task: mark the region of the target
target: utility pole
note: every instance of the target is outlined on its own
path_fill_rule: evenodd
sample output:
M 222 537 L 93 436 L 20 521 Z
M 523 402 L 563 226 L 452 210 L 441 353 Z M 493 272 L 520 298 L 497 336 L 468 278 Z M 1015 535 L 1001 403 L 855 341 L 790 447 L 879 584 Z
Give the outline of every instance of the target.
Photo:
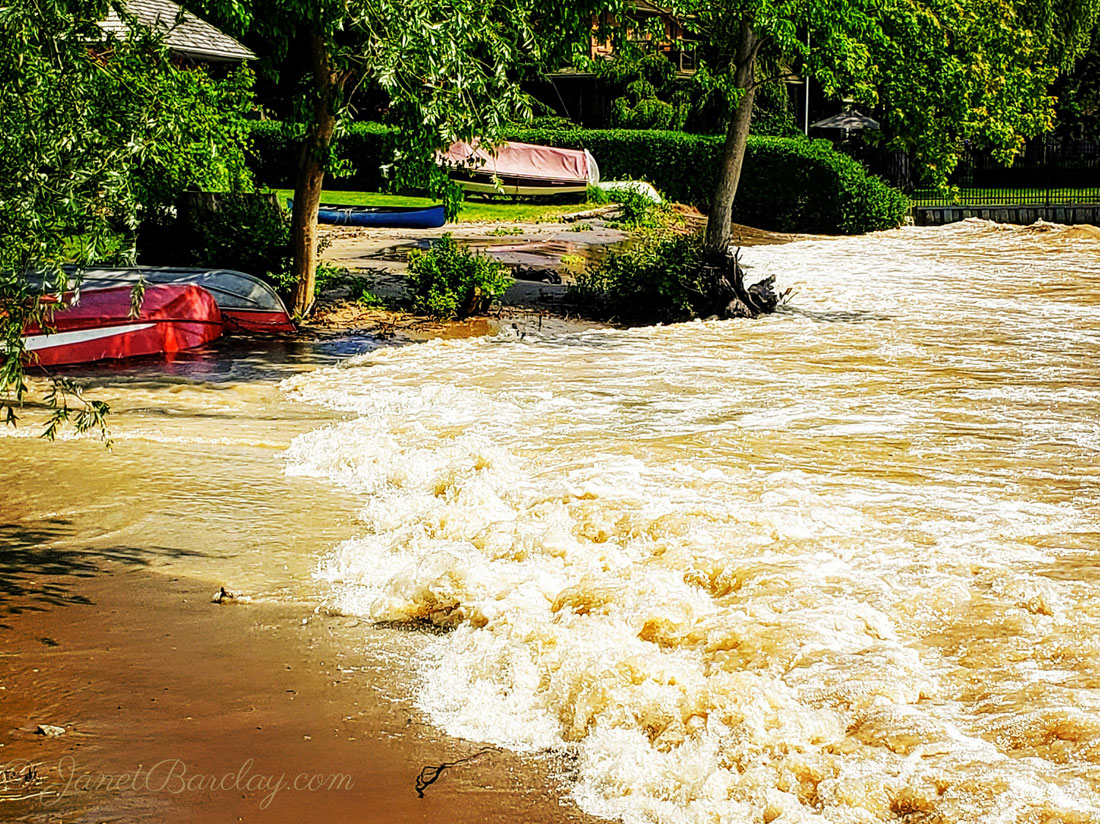
M 804 132 L 807 137 L 809 132 L 810 81 L 809 68 L 807 63 L 804 80 L 805 87 L 804 94 Z M 807 58 L 810 50 L 810 33 L 808 28 L 807 33 Z

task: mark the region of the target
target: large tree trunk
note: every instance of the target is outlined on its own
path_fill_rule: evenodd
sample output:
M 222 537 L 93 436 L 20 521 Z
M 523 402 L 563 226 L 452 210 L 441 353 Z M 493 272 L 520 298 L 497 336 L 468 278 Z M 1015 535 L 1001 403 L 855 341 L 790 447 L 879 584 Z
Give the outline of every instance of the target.
M 755 62 L 761 41 L 753 30 L 753 17 L 746 13 L 741 20 L 735 64 L 735 86 L 744 91 L 729 125 L 720 163 L 717 183 L 711 200 L 704 243 L 710 253 L 723 255 L 728 251 L 731 235 L 731 215 L 734 199 L 738 188 L 751 120 L 755 93 Z
M 291 225 L 292 273 L 296 281 L 293 312 L 296 317 L 304 317 L 311 310 L 314 299 L 316 271 L 318 260 L 317 217 L 321 198 L 325 167 L 336 124 L 335 106 L 344 81 L 333 69 L 325 41 L 319 33 L 311 32 L 309 36 L 310 54 L 315 88 L 318 96 L 314 108 L 314 116 L 301 150 L 296 183 Z

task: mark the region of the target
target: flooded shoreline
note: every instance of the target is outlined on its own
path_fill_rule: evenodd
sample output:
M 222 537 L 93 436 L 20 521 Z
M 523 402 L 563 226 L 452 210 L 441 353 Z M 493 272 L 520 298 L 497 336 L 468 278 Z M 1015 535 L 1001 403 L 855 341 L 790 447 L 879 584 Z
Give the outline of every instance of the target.
M 326 821 L 465 821 L 560 820 L 561 809 L 545 800 L 560 793 L 554 760 L 529 761 L 450 738 L 428 726 L 412 703 L 418 632 L 371 624 L 317 608 L 328 589 L 313 577 L 320 556 L 354 532 L 363 498 L 308 479 L 284 476 L 284 453 L 295 436 L 339 419 L 327 411 L 288 401 L 278 382 L 379 344 L 353 336 L 303 343 L 225 342 L 210 351 L 189 353 L 171 364 L 106 366 L 83 372 L 89 395 L 111 403 L 111 451 L 96 439 L 65 436 L 54 445 L 40 440 L 33 412 L 0 439 L 0 543 L 0 816 L 28 822 L 66 820 L 297 822 L 322 809 Z M 414 779 L 424 767 L 458 761 L 420 800 Z M 301 775 L 339 782 L 316 791 L 271 790 Z M 239 596 L 220 606 L 210 598 L 222 586 Z M 42 723 L 65 729 L 56 739 L 35 734 Z M 563 810 L 570 821 L 586 820 L 575 808 Z M 180 774 L 194 779 L 192 786 L 179 785 Z
M 52 594 L 67 593 L 74 601 L 46 605 L 41 598 L 5 602 L 23 608 L 0 613 L 0 724 L 0 818 L 35 824 L 63 821 L 189 822 L 223 820 L 288 824 L 319 818 L 333 822 L 418 822 L 445 819 L 458 822 L 563 821 L 593 824 L 573 807 L 551 807 L 545 800 L 560 793 L 559 768 L 551 758 L 525 759 L 449 738 L 430 727 L 411 704 L 409 676 L 394 659 L 411 656 L 417 635 L 302 609 L 300 604 L 270 601 L 220 606 L 211 604 L 209 585 L 112 562 L 77 580 L 56 574 L 48 578 Z M 415 780 L 423 768 L 456 762 L 419 799 Z M 65 732 L 51 739 L 34 732 L 43 723 L 60 726 Z
M 348 348 L 235 374 L 224 359 L 159 382 L 103 378 L 118 413 L 113 456 L 93 442 L 44 443 L 4 436 L 5 524 L 42 525 L 27 546 L 94 562 L 109 560 L 243 590 L 264 604 L 360 622 L 376 657 L 393 644 L 409 702 L 447 734 L 523 752 L 554 751 L 573 765 L 565 792 L 586 812 L 631 821 L 781 821 L 1092 822 L 1100 813 L 1100 648 L 1100 483 L 1093 468 L 1100 445 L 1100 386 L 1093 366 L 1100 346 L 1100 254 L 1086 229 L 970 223 L 746 249 L 749 271 L 796 290 L 788 310 L 757 322 L 708 322 L 627 330 L 583 329 L 372 348 L 347 360 Z M 410 621 L 444 630 L 402 648 L 400 623 Z M 556 820 L 556 792 L 543 783 L 546 820 Z M 340 636 L 351 666 L 357 652 L 352 629 Z

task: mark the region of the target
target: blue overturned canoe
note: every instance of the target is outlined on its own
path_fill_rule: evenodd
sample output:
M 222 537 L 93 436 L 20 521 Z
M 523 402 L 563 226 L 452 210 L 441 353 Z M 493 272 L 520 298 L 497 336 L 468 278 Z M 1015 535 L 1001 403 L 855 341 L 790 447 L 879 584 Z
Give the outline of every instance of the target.
M 443 226 L 446 222 L 445 210 L 442 204 L 425 207 L 382 207 L 347 205 L 321 204 L 318 213 L 318 222 L 323 224 L 388 228 L 435 228 Z M 288 199 L 288 208 L 293 209 L 293 201 Z

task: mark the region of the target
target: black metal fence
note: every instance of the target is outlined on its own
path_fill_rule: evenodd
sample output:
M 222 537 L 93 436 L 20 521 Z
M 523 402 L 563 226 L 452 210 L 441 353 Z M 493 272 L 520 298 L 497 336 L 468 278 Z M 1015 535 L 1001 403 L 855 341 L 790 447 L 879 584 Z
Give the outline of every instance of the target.
M 918 186 L 910 193 L 915 206 L 1036 206 L 1045 207 L 1070 204 L 1100 204 L 1100 141 L 1045 139 L 1031 141 L 1023 153 L 1007 168 L 993 158 L 989 152 L 971 151 L 964 155 L 951 178 L 951 184 L 959 189 L 956 197 L 945 197 L 934 190 Z

